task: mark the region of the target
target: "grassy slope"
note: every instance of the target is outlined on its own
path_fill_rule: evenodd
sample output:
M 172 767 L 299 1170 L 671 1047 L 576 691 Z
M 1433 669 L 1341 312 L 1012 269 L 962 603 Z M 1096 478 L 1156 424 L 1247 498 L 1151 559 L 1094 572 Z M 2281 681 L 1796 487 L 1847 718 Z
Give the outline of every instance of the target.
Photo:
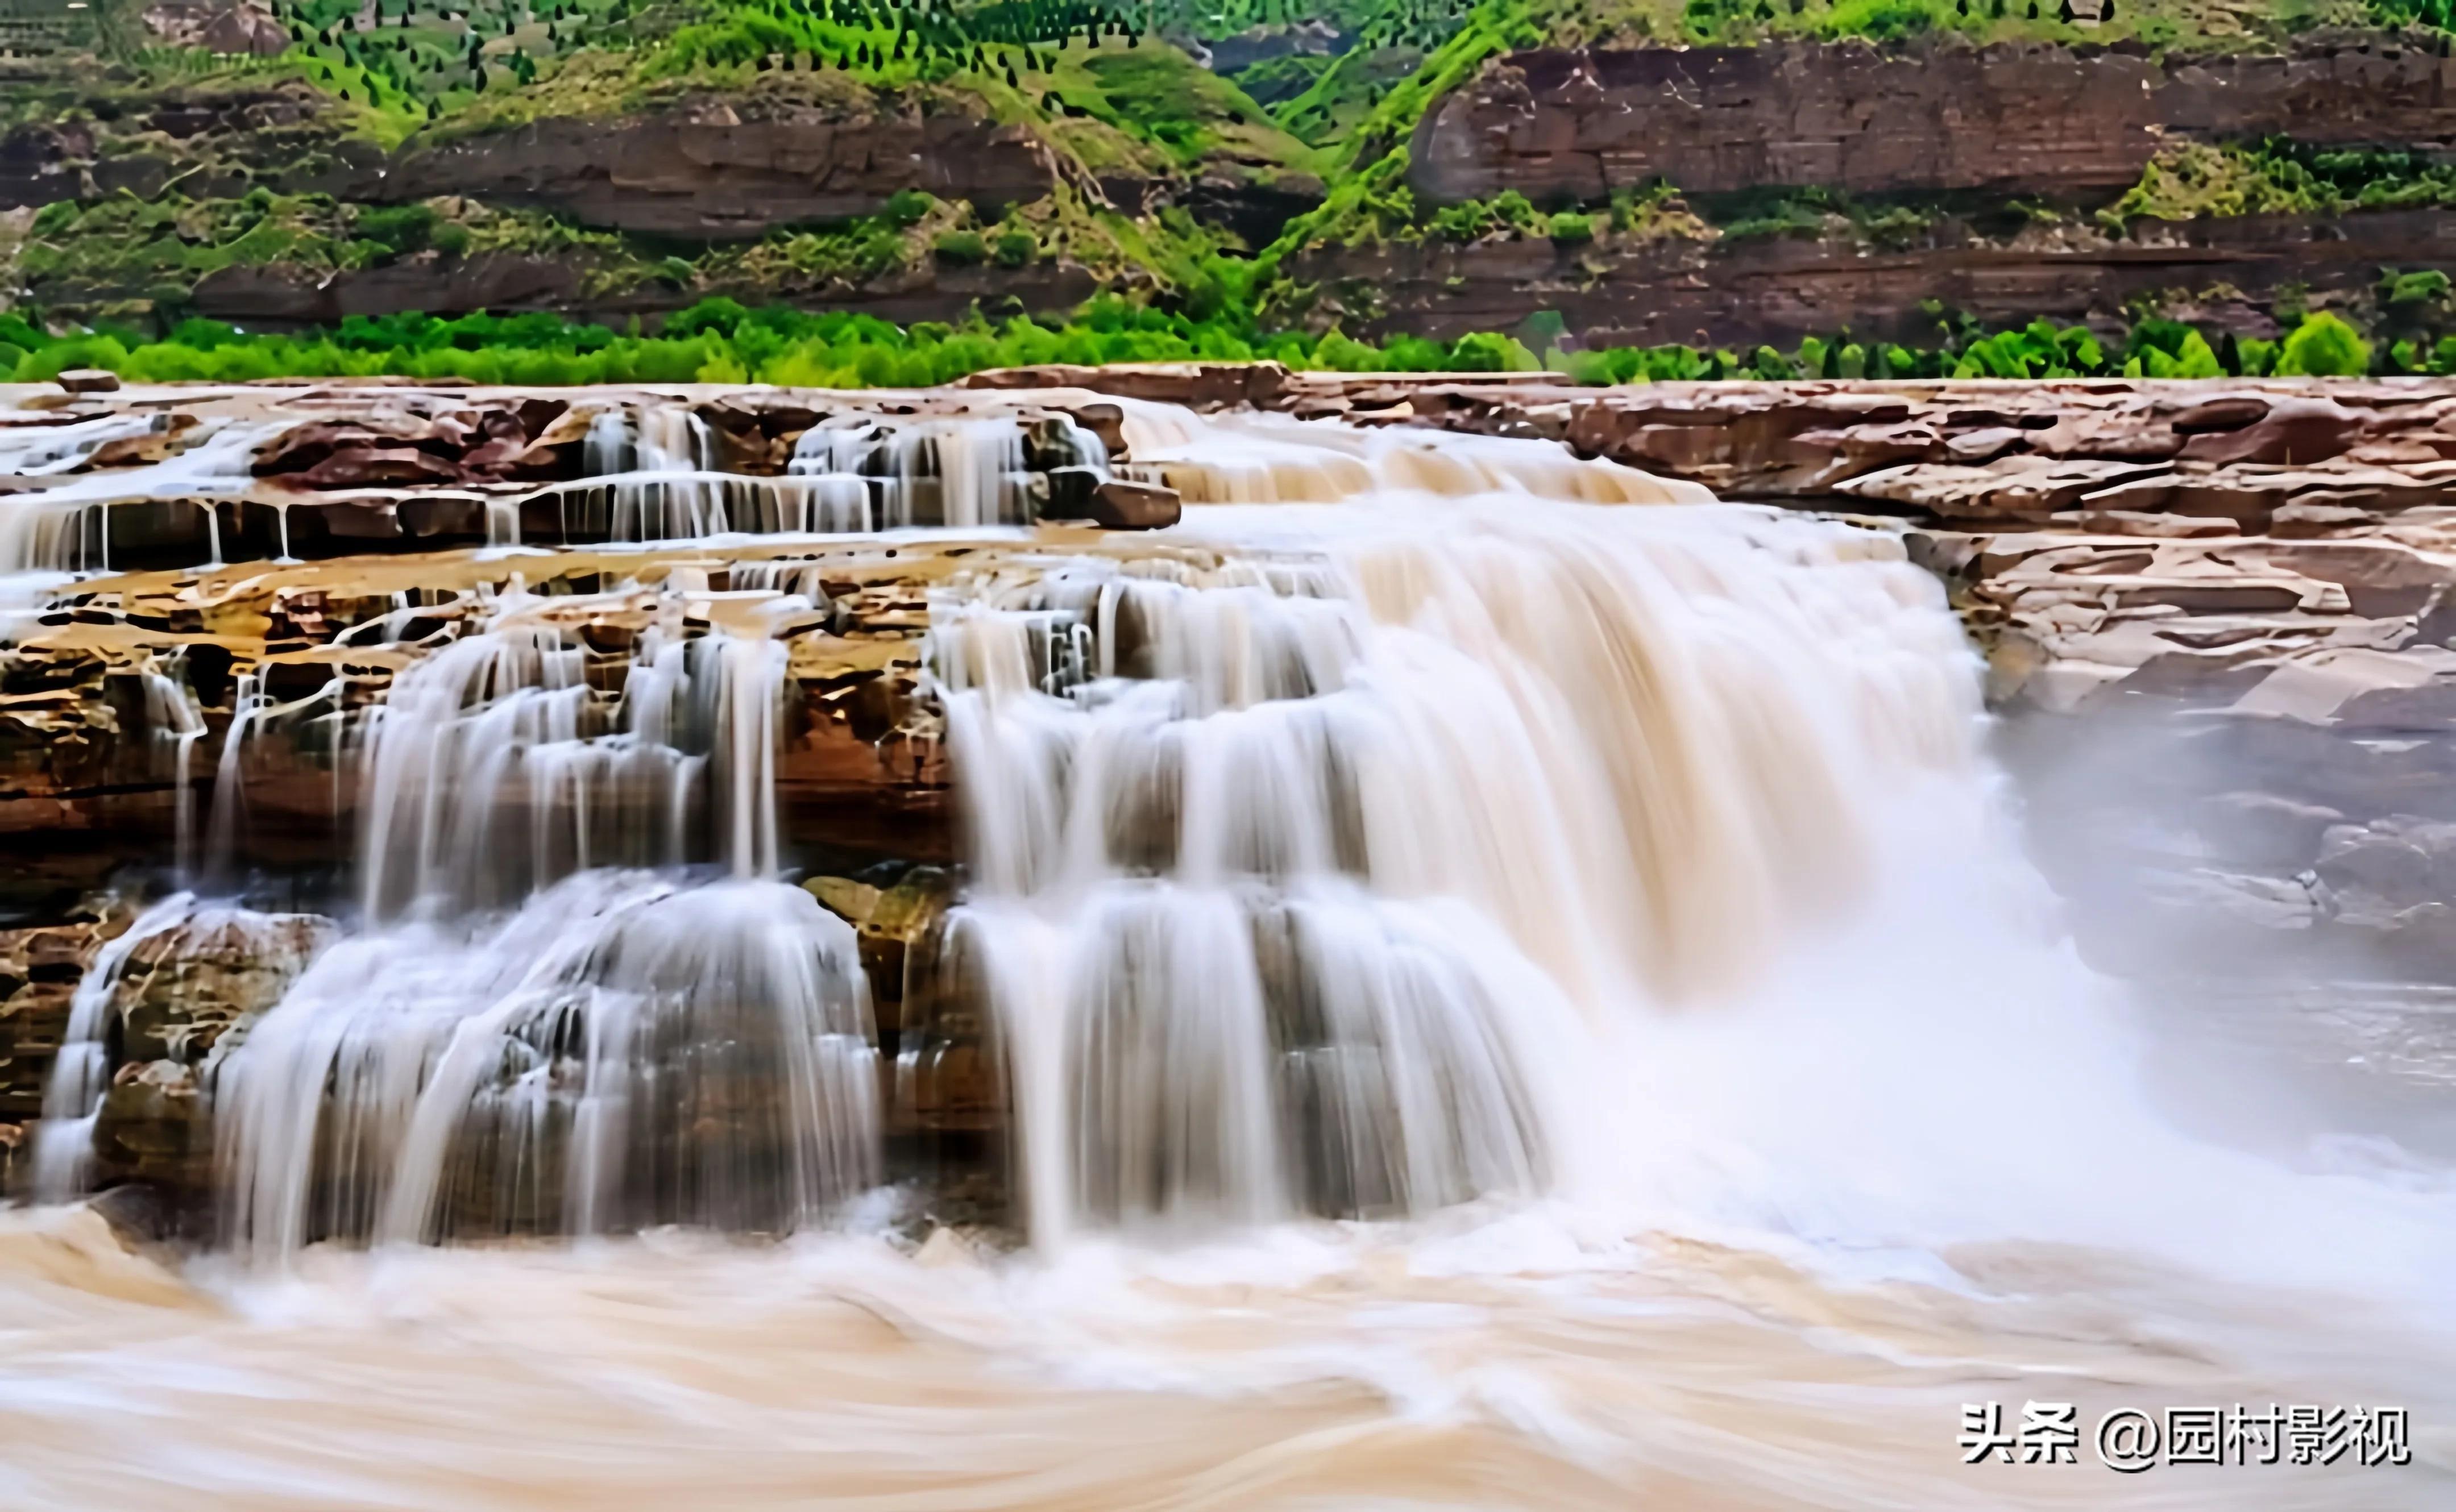
M 128 43 L 141 0 L 106 0 L 103 31 L 117 46 L 116 81 L 95 86 L 127 101 L 289 86 L 319 91 L 327 104 L 314 130 L 387 146 L 501 130 L 548 115 L 614 115 L 686 96 L 720 93 L 750 112 L 788 102 L 851 117 L 882 104 L 972 111 L 1032 128 L 1081 170 L 1062 192 L 992 225 L 962 205 L 832 227 L 787 229 L 760 242 L 702 250 L 645 245 L 528 213 L 438 200 L 440 233 L 367 235 L 361 209 L 314 199 L 100 204 L 34 228 L 15 262 L 38 289 L 115 289 L 124 296 L 165 295 L 221 265 L 272 260 L 321 273 L 424 252 L 547 251 L 586 262 L 599 289 L 661 278 L 688 289 L 821 298 L 831 285 L 902 274 L 936 255 L 975 261 L 999 245 L 1077 261 L 1107 277 L 1214 299 L 1271 286 L 1285 255 L 1309 244 L 1396 236 L 1560 235 L 1562 229 L 1525 206 L 1418 207 L 1404 185 L 1404 142 L 1428 103 L 1505 51 L 1545 44 L 1744 43 L 1786 36 L 1966 37 L 2103 43 L 2135 36 L 2162 49 L 2276 47 L 2308 27 L 2425 13 L 2445 0 L 2120 0 L 2104 25 L 2028 18 L 2029 0 L 1337 0 L 1328 8 L 1259 0 L 1159 10 L 1210 38 L 1303 14 L 1330 17 L 1358 42 L 1334 59 L 1280 60 L 1250 74 L 1290 87 L 1270 110 L 1156 35 L 904 50 L 882 13 L 818 12 L 736 0 L 379 0 L 375 29 L 357 31 L 361 0 L 280 0 L 297 42 L 276 59 L 226 60 Z M 1237 249 L 1178 213 L 1133 218 L 1099 206 L 1087 186 L 1111 177 L 1325 185 L 1324 200 L 1242 273 L 1223 273 L 1218 254 Z M 2323 208 L 2309 185 L 2277 163 L 2246 164 L 2237 157 L 2179 157 L 2155 167 L 2116 216 L 2238 214 L 2240 208 Z M 1914 209 L 1818 203 L 1732 209 L 1720 234 L 1803 234 L 1866 222 L 1875 235 L 1918 230 Z M 1569 233 L 1606 236 L 1712 235 L 1716 231 L 1676 199 L 1618 207 Z M 29 121 L 75 113 L 56 92 L 19 91 L 0 111 Z M 2339 192 L 2329 206 L 2375 202 Z

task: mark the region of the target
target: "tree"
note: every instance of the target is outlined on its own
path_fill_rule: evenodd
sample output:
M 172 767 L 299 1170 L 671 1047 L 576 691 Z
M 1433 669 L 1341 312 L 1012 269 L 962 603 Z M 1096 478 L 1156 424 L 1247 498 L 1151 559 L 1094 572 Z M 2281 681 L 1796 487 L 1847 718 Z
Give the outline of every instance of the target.
M 2318 312 L 2308 315 L 2285 339 L 2275 370 L 2279 376 L 2347 377 L 2362 375 L 2368 367 L 2371 346 L 2349 325 L 2332 313 Z

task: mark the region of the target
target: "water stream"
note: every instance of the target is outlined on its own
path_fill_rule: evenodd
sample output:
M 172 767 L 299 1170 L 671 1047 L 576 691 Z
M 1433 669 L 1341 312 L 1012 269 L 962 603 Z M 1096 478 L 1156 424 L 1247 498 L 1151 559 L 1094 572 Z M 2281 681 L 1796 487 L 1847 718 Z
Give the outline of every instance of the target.
M 789 642 L 826 608 L 786 562 L 714 595 L 681 574 L 578 595 L 502 591 L 355 722 L 357 922 L 216 1056 L 216 1248 L 177 1264 L 122 1254 L 89 1213 L 53 1207 L 0 1219 L 0 1503 L 31 1507 L 949 1507 L 2415 1508 L 2456 1497 L 2456 1180 L 2400 1153 L 2258 1156 L 2180 1133 L 2145 1089 L 2123 994 L 2076 959 L 2008 826 L 1972 653 L 1936 583 L 1879 531 L 1739 506 L 1543 445 L 1127 407 L 1130 456 L 1197 507 L 1132 550 L 1024 538 L 931 581 L 928 661 L 961 806 L 965 889 L 905 969 L 926 1014 L 883 1065 L 856 932 L 797 886 L 777 795 Z M 2191 1472 L 1960 1463 L 1961 1405 L 2029 1399 L 2110 1408 L 2304 1400 L 2408 1406 L 2415 1464 Z M 792 477 L 868 480 L 845 528 L 1019 524 L 1032 488 L 1013 424 L 936 421 L 806 433 Z M 956 1050 L 981 1055 L 1009 1145 L 1010 1235 L 935 1226 L 882 1183 L 891 1117 Z M 709 483 L 706 434 L 655 414 L 603 421 L 588 447 L 625 536 L 771 529 L 780 480 Z M 64 1056 L 42 1160 L 62 1192 L 100 1061 Z M 80 989 L 76 1045 L 99 1045 L 110 963 Z

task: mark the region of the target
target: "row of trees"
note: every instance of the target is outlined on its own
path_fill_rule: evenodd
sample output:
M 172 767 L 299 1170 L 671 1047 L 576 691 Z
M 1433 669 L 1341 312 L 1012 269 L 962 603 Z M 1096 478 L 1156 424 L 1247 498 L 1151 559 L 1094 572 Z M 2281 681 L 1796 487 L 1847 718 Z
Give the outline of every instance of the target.
M 1047 363 L 1275 359 L 1298 368 L 1338 371 L 1531 371 L 1548 362 L 1589 383 L 1729 378 L 2169 377 L 2360 374 L 2366 371 L 2456 373 L 2456 337 L 2425 349 L 2411 338 L 2377 348 L 2335 315 L 2315 312 L 2276 342 L 2217 337 L 2173 320 L 2143 319 L 2113 345 L 2084 329 L 2038 321 L 2013 331 L 1941 330 L 1930 346 L 1811 337 L 1790 352 L 1763 346 L 1747 355 L 1676 345 L 1537 353 L 1516 337 L 1479 332 L 1447 342 L 1402 335 L 1379 343 L 1337 333 L 1262 332 L 1236 315 L 1198 318 L 1102 295 L 1055 324 L 1021 317 L 899 326 L 863 314 L 751 308 L 719 297 L 672 315 L 656 333 L 567 321 L 554 315 L 350 317 L 332 330 L 297 336 L 250 334 L 213 320 L 185 320 L 157 340 L 125 329 L 50 331 L 17 315 L 0 315 L 0 370 L 17 381 L 43 381 L 71 367 L 105 367 L 139 380 L 239 380 L 283 377 L 401 376 L 537 386 L 602 382 L 749 381 L 835 387 L 931 385 L 987 368 Z

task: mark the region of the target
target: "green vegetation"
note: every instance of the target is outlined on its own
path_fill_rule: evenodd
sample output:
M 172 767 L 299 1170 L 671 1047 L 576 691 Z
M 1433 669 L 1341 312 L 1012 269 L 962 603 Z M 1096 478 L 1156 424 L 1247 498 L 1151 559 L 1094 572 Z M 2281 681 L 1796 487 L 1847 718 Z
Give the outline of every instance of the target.
M 2247 145 L 2177 144 L 2161 152 L 2129 191 L 2100 217 L 2117 228 L 2141 217 L 2171 220 L 2268 214 L 2343 214 L 2354 210 L 2456 206 L 2456 165 L 2400 150 L 2318 148 L 2279 138 Z
M 1891 250 L 1914 244 L 1934 223 L 1932 214 L 1908 204 L 1868 205 L 1842 192 L 1811 187 L 1716 197 L 1707 205 L 1723 236 L 1732 237 L 1851 235 L 1869 245 Z
M 2206 0 L 1534 0 L 1537 18 L 1558 44 L 1648 41 L 1739 46 L 1791 37 L 1856 38 L 1890 47 L 1948 36 L 1978 43 L 2140 44 L 2155 51 L 2273 49 L 2316 27 L 2446 25 L 2450 0 L 2271 0 L 2260 5 L 2215 5 Z
M 169 153 L 158 188 L 47 208 L 0 248 L 0 270 L 65 332 L 0 354 L 30 373 L 79 340 L 114 360 L 188 371 L 449 374 L 702 374 L 802 382 L 925 381 L 993 362 L 1269 355 L 1304 365 L 1502 368 L 1551 362 L 1592 381 L 1786 372 L 1990 374 L 2411 371 L 2441 363 L 2456 311 L 2444 276 L 2388 271 L 2356 328 L 2292 311 L 2290 337 L 2265 347 L 2181 330 L 2113 343 L 2036 324 L 2005 333 L 1946 328 L 1917 348 L 1830 338 L 1788 352 L 1580 351 L 1555 333 L 1373 344 L 1331 327 L 1371 320 L 1377 291 L 1305 284 L 1306 250 L 1390 242 L 1459 246 L 1500 240 L 1548 244 L 1562 277 L 1611 277 L 1614 255 L 1658 240 L 1811 236 L 1892 250 L 2000 222 L 2064 221 L 2083 235 L 2093 206 L 1867 201 L 1815 187 L 1686 197 L 1669 183 L 1622 189 L 1604 203 L 1534 202 L 1516 191 L 1463 204 L 1420 204 L 1408 181 L 1407 141 L 1432 103 L 1506 51 L 1555 43 L 1860 38 L 1893 47 L 1931 35 L 2182 47 L 2240 25 L 2228 46 L 2263 46 L 2306 26 L 2373 18 L 2440 28 L 2456 0 L 2290 0 L 2221 17 L 2198 0 L 2056 0 L 2044 12 L 2023 0 L 270 0 L 290 45 L 276 55 L 220 59 L 143 31 L 133 0 L 97 0 L 95 44 L 114 61 L 97 94 L 47 82 L 0 100 L 0 123 L 81 122 L 96 133 L 95 157 Z M 380 206 L 283 192 L 375 143 L 444 142 L 561 115 L 593 116 L 677 104 L 849 121 L 951 112 L 1027 127 L 1051 148 L 1056 188 L 1030 203 L 969 205 L 906 190 L 865 215 L 734 241 L 687 241 L 592 229 L 545 210 L 449 197 Z M 241 269 L 308 284 L 402 262 L 459 278 L 461 263 L 497 255 L 552 257 L 582 301 L 665 308 L 694 298 L 825 305 L 941 276 L 989 290 L 993 316 L 956 326 L 810 325 L 841 317 L 765 310 L 724 327 L 669 323 L 656 334 L 481 317 L 288 337 L 209 334 L 190 321 L 198 284 Z M 2417 153 L 2268 143 L 2173 146 L 2099 219 L 2111 234 L 2142 219 L 2456 205 L 2456 170 Z M 158 102 L 213 113 L 234 97 L 302 99 L 304 83 L 330 103 L 276 124 L 166 130 L 148 116 Z M 1259 221 L 1202 196 L 1314 184 L 1321 197 L 1264 247 L 1223 228 Z M 1027 320 L 993 292 L 1063 287 L 1058 275 L 1132 292 L 1119 307 Z M 1206 43 L 1259 59 L 1226 74 L 1196 61 Z M 1161 187 L 1135 213 L 1109 204 L 1116 183 Z M 73 320 L 124 323 L 77 335 Z
M 16 315 L 0 315 L 0 372 L 15 382 L 44 381 L 72 367 L 104 367 L 141 381 L 392 376 L 532 386 L 589 383 L 724 381 L 840 388 L 937 385 L 987 368 L 1033 364 L 1263 359 L 1321 371 L 1512 372 L 1552 366 L 1586 384 L 1737 378 L 2036 378 L 2115 376 L 2162 378 L 2456 372 L 2456 336 L 2373 344 L 2334 313 L 2309 313 L 2282 341 L 2240 340 L 2152 316 L 2137 321 L 2120 346 L 2048 320 L 1996 333 L 1940 320 L 1933 345 L 1810 337 L 1789 353 L 1764 345 L 1746 355 L 1674 345 L 1535 352 L 1515 337 L 1478 332 L 1446 342 L 1402 336 L 1378 343 L 1330 333 L 1261 332 L 1242 317 L 1168 313 L 1112 295 L 1098 296 L 1059 324 L 1021 317 L 898 326 L 866 315 L 747 307 L 729 298 L 708 298 L 670 317 L 657 334 L 568 322 L 553 315 L 351 317 L 332 330 L 297 336 L 245 334 L 224 323 L 189 318 L 156 341 L 122 328 L 51 332 Z M 1524 333 L 1541 344 L 1559 339 L 1557 317 Z
M 2284 340 L 2276 370 L 2280 374 L 2323 377 L 2357 376 L 2367 371 L 2372 349 L 2351 326 L 2333 315 L 2323 313 L 2309 316 Z
M 709 298 L 670 317 L 657 335 L 567 322 L 550 315 L 352 317 L 332 330 L 297 337 L 245 334 L 219 322 L 190 319 L 154 341 L 122 329 L 51 334 L 16 316 L 0 316 L 0 340 L 16 349 L 12 379 L 38 382 L 72 366 L 103 366 L 139 380 L 239 380 L 285 376 L 360 377 L 386 375 L 535 385 L 598 382 L 757 381 L 831 387 L 939 384 L 986 368 L 1017 364 L 1272 358 L 1298 366 L 1350 370 L 1500 370 L 1535 367 L 1535 358 L 1515 341 L 1481 335 L 1448 344 L 1402 337 L 1381 346 L 1339 335 L 1259 334 L 1238 319 L 1197 319 L 1103 295 L 1062 324 L 1045 325 L 1025 317 L 901 327 L 855 313 L 812 314 L 781 306 L 752 311 L 730 299 Z

